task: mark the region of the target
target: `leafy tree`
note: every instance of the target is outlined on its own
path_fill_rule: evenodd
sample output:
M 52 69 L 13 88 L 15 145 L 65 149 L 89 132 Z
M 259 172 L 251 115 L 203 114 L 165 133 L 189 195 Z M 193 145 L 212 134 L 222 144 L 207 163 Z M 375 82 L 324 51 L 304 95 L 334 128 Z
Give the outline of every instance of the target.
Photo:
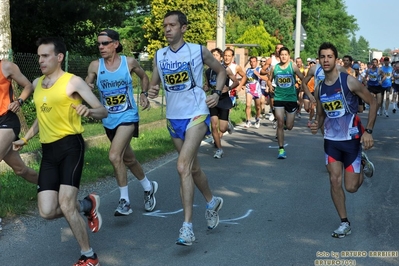
M 145 18 L 145 22 L 143 26 L 146 32 L 145 37 L 148 41 L 148 45 L 147 50 L 151 58 L 158 49 L 167 45 L 167 43 L 164 37 L 163 24 L 164 15 L 171 10 L 183 10 L 188 19 L 189 24 L 188 29 L 185 34 L 185 41 L 195 43 L 206 44 L 207 40 L 215 39 L 216 33 L 216 20 L 217 8 L 216 1 L 210 0 L 177 0 L 172 2 L 163 0 L 153 0 L 151 3 L 151 15 Z
M 293 26 L 292 20 L 293 6 L 286 0 L 270 0 L 266 1 L 256 0 L 243 1 L 239 0 L 226 0 L 226 4 L 228 8 L 228 12 L 232 13 L 231 18 L 238 17 L 243 21 L 242 26 L 257 25 L 260 19 L 264 22 L 264 26 L 268 32 L 286 46 L 293 49 L 293 42 L 292 38 Z M 240 30 L 240 24 L 230 20 L 227 26 L 227 31 L 232 33 L 231 37 L 235 36 Z M 238 40 L 233 38 L 232 42 L 236 42 Z
M 8 58 L 8 53 L 11 47 L 11 38 L 10 17 L 10 5 L 9 0 L 0 0 L 0 37 L 1 35 L 0 44 L 0 57 L 3 58 Z
M 358 28 L 355 17 L 346 13 L 346 7 L 343 0 L 326 0 L 322 1 L 318 0 L 302 0 L 302 24 L 307 33 L 307 39 L 305 42 L 305 49 L 301 56 L 305 58 L 317 56 L 319 45 L 324 42 L 331 42 L 336 46 L 339 52 L 339 57 L 350 52 L 350 38 Z M 296 0 L 290 0 L 292 5 L 296 4 Z
M 270 54 L 274 52 L 276 44 L 280 41 L 275 37 L 271 36 L 266 30 L 264 26 L 264 21 L 260 20 L 257 26 L 249 26 L 243 34 L 237 41 L 238 43 L 245 44 L 258 44 L 260 47 L 254 47 L 250 49 L 250 56 L 270 56 Z
M 119 27 L 127 17 L 126 12 L 134 9 L 136 1 L 125 1 L 93 0 L 89 1 L 73 0 L 49 0 L 45 1 L 41 0 L 10 0 L 11 11 L 11 20 L 12 42 L 14 51 L 23 52 L 36 53 L 35 41 L 40 37 L 47 36 L 63 37 L 69 51 L 85 53 L 97 53 L 97 49 L 94 44 L 96 35 L 101 29 L 108 27 Z

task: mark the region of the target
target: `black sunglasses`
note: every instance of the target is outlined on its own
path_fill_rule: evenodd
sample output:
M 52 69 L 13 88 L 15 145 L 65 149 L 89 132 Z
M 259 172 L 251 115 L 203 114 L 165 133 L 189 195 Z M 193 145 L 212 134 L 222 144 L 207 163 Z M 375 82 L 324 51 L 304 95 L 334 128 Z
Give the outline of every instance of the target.
M 260 62 L 267 62 L 265 60 L 261 60 Z
M 110 41 L 98 42 L 97 43 L 98 48 L 100 45 L 106 46 L 109 45 L 109 44 L 114 42 L 114 40 Z

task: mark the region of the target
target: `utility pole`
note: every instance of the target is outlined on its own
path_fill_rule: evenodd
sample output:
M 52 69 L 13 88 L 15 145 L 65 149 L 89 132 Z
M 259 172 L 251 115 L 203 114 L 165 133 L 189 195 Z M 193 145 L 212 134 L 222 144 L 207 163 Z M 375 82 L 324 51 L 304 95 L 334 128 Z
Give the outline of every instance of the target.
M 224 0 L 217 0 L 217 19 L 216 24 L 217 28 L 216 37 L 216 47 L 221 49 L 224 50 L 225 48 L 225 20 L 224 15 L 225 9 L 224 4 Z
M 296 22 L 295 41 L 295 58 L 299 57 L 300 55 L 301 36 L 301 0 L 297 0 L 296 18 Z

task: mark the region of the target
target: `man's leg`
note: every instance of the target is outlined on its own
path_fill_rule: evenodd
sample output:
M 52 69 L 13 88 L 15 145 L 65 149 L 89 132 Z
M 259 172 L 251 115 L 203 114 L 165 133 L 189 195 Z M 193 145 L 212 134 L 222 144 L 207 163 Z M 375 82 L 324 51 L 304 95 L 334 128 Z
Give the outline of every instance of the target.
M 275 117 L 277 120 L 277 134 L 279 148 L 284 146 L 284 120 L 285 112 L 284 107 L 274 107 Z
M 221 141 L 219 129 L 219 119 L 217 115 L 212 115 L 211 118 L 211 129 L 214 142 L 216 148 L 221 149 Z
M 18 151 L 13 151 L 15 150 L 10 149 L 7 155 L 3 158 L 6 163 L 12 168 L 15 174 L 22 177 L 27 181 L 34 184 L 37 184 L 38 180 L 38 174 L 31 168 L 26 165 L 22 160 Z
M 247 123 L 250 122 L 251 116 L 252 107 L 252 103 L 253 97 L 251 93 L 246 93 L 246 119 Z
M 330 181 L 330 189 L 332 200 L 340 218 L 347 218 L 347 216 L 345 204 L 345 193 L 342 186 L 342 169 L 343 165 L 342 162 L 337 161 L 328 164 L 327 169 L 329 173 Z

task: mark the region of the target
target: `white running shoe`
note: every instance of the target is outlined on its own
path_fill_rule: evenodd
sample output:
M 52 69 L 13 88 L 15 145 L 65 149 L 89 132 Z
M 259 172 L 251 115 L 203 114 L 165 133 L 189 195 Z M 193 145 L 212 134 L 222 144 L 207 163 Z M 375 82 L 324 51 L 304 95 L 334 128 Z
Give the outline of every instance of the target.
M 385 109 L 384 113 L 386 117 L 389 117 L 388 113 Z
M 216 228 L 219 223 L 219 218 L 218 211 L 222 208 L 223 204 L 223 199 L 220 197 L 216 197 L 216 202 L 214 207 L 209 209 L 207 208 L 205 213 L 205 217 L 207 221 L 208 229 L 212 229 Z
M 230 134 L 232 134 L 234 131 L 235 130 L 233 125 L 229 120 L 228 123 L 228 127 L 227 132 Z
M 348 222 L 341 222 L 341 223 L 338 229 L 334 230 L 333 234 L 332 232 L 332 237 L 337 238 L 342 238 L 346 236 L 351 234 L 351 228 Z
M 179 231 L 179 237 L 176 241 L 176 244 L 180 245 L 191 246 L 193 241 L 195 241 L 195 237 L 193 231 L 190 227 L 186 226 L 183 226 Z
M 260 126 L 260 120 L 258 120 L 260 119 L 256 120 L 255 124 L 255 128 L 259 128 Z
M 250 128 L 252 124 L 251 124 L 250 120 L 249 122 L 248 120 L 244 126 L 246 128 Z
M 365 176 L 369 178 L 371 178 L 372 177 L 375 170 L 374 164 L 370 161 L 367 155 L 363 150 L 362 152 L 362 161 L 364 166 L 363 167 L 363 171 Z
M 270 113 L 269 117 L 269 121 L 273 121 L 275 118 L 273 114 L 274 113 Z
M 221 159 L 223 157 L 224 153 L 222 149 L 218 149 L 215 153 L 214 156 L 214 158 Z

